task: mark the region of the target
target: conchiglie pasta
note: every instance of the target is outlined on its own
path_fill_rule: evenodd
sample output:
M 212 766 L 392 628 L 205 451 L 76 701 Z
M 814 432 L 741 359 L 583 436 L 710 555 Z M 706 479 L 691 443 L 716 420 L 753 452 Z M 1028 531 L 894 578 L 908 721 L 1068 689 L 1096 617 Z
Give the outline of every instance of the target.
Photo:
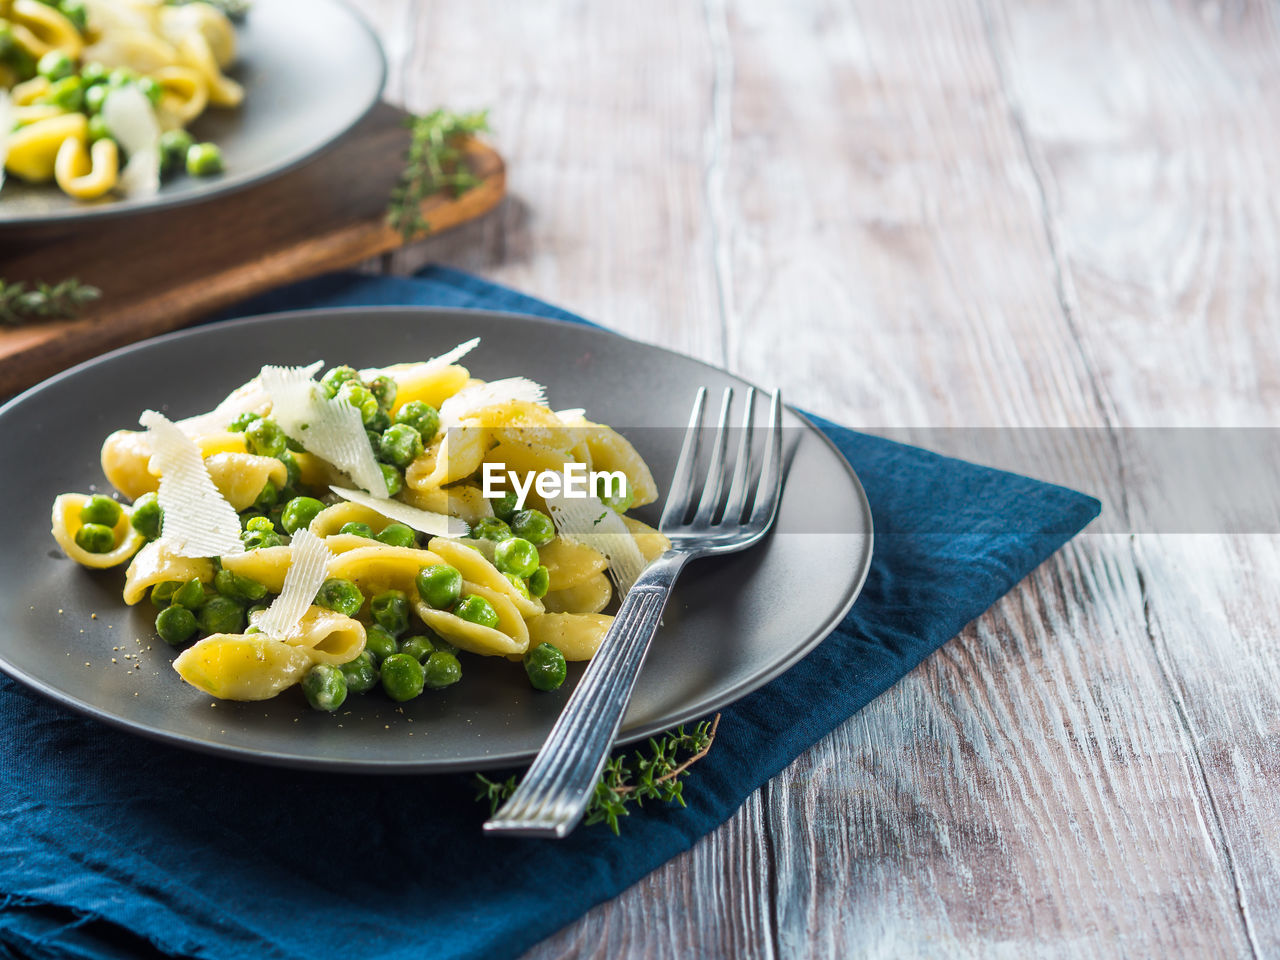
M 54 179 L 57 154 L 64 141 L 71 138 L 87 141 L 88 137 L 87 117 L 78 113 L 67 113 L 34 122 L 9 135 L 8 152 L 5 165 L 10 172 L 23 179 L 33 183 L 48 182 Z
M 13 0 L 9 13 L 12 24 L 25 30 L 34 41 L 24 35 L 23 39 L 31 54 L 37 58 L 53 50 L 61 51 L 74 60 L 80 56 L 84 45 L 78 29 L 69 19 L 53 6 L 33 0 Z
M 613 617 L 597 613 L 548 613 L 528 621 L 530 645 L 535 647 L 543 643 L 548 643 L 558 648 L 568 661 L 590 660 L 594 655 L 613 621 Z
M 369 525 L 375 533 L 380 532 L 392 522 L 380 513 L 368 507 L 349 501 L 343 501 L 327 507 L 315 516 L 309 527 L 310 532 L 319 537 L 324 538 L 337 534 L 342 527 L 348 523 L 363 523 Z
M 313 605 L 305 613 L 296 631 L 285 638 L 284 642 L 306 650 L 315 663 L 339 664 L 346 663 L 358 656 L 363 651 L 366 641 L 366 630 L 359 621 L 332 610 Z
M 186 682 L 212 696 L 222 699 L 242 701 L 257 701 L 270 699 L 289 687 L 299 682 L 315 661 L 309 649 L 260 635 L 215 634 L 204 638 L 180 654 L 174 662 L 173 667 Z
M 509 656 L 526 653 L 529 645 L 528 629 L 520 614 L 506 597 L 480 586 L 463 582 L 463 595 L 470 593 L 487 599 L 498 614 L 498 628 L 491 628 L 464 620 L 447 611 L 432 608 L 414 593 L 411 597 L 413 608 L 423 622 L 435 632 L 463 650 L 483 656 Z
M 638 507 L 656 501 L 658 493 L 657 486 L 647 465 L 631 443 L 611 428 L 598 424 L 591 424 L 589 429 L 583 431 L 585 442 L 591 453 L 592 469 L 603 472 L 621 471 L 627 478 L 629 491 L 632 496 L 631 506 Z
M 204 463 L 215 486 L 236 511 L 242 511 L 252 506 L 269 480 L 279 489 L 287 482 L 287 469 L 282 461 L 274 458 L 258 456 L 246 453 L 219 453 L 205 459 Z
M 220 561 L 223 568 L 262 584 L 273 593 L 280 593 L 283 588 L 284 580 L 292 560 L 291 548 L 285 545 L 262 548 L 222 557 Z
M 68 137 L 61 145 L 55 158 L 55 180 L 60 188 L 69 195 L 82 200 L 97 199 L 106 194 L 117 182 L 119 157 L 116 142 L 110 138 L 103 138 L 93 143 L 91 151 L 86 150 L 85 142 L 77 137 Z
M 423 568 L 445 562 L 434 552 L 406 547 L 393 547 L 366 540 L 366 545 L 339 553 L 329 564 L 329 576 L 353 581 L 367 598 L 390 589 L 400 590 L 410 595 L 416 595 L 415 578 Z
M 101 466 L 109 482 L 124 496 L 134 500 L 146 493 L 158 490 L 160 479 L 149 471 L 151 452 L 150 444 L 144 432 L 120 430 L 109 435 L 103 445 L 101 452 Z
M 504 596 L 524 617 L 535 616 L 543 611 L 541 601 L 524 595 L 481 553 L 470 545 L 471 541 L 460 541 L 437 537 L 430 541 L 429 547 L 432 552 L 460 571 L 464 580 L 484 587 L 488 590 Z
M 75 536 L 81 527 L 80 510 L 90 500 L 90 496 L 79 494 L 63 494 L 55 499 L 52 510 L 51 531 L 55 540 L 67 555 L 82 566 L 97 569 L 104 569 L 122 564 L 135 554 L 144 543 L 144 538 L 131 527 L 129 509 L 122 507 L 121 515 L 113 530 L 115 545 L 112 550 L 102 553 L 93 553 L 82 548 L 75 541 Z
M 153 541 L 138 551 L 126 571 L 123 599 L 129 605 L 135 605 L 146 597 L 148 590 L 156 584 L 169 581 L 188 581 L 195 578 L 207 583 L 213 579 L 213 565 L 210 559 L 180 557 L 173 554 L 158 541 Z
M 558 537 L 539 550 L 541 563 L 548 568 L 550 590 L 557 591 L 575 586 L 604 571 L 607 567 L 607 562 L 603 554 L 588 545 Z
M 160 86 L 162 91 L 160 104 L 162 120 L 167 128 L 185 127 L 202 114 L 208 103 L 208 86 L 203 76 L 196 70 L 183 66 L 165 66 L 153 72 L 152 77 Z
M 405 474 L 405 485 L 420 490 L 427 490 L 441 487 L 467 477 L 476 472 L 484 461 L 488 443 L 488 433 L 485 429 L 472 425 L 463 425 L 444 431 L 434 444 L 408 467 Z
M 597 613 L 605 609 L 612 598 L 613 591 L 608 577 L 603 574 L 595 574 L 578 584 L 561 590 L 549 591 L 543 599 L 544 606 L 548 612 L 559 613 Z
M 461 390 L 469 381 L 470 375 L 466 368 L 458 365 L 435 367 L 425 363 L 403 365 L 392 368 L 388 371 L 397 384 L 397 396 L 390 409 L 393 416 L 408 402 L 424 402 L 437 408 L 449 397 Z
M 434 488 L 422 490 L 407 486 L 402 490 L 401 500 L 416 508 L 459 518 L 471 526 L 483 518 L 493 516 L 492 506 L 477 485 L 464 481 L 445 488 Z

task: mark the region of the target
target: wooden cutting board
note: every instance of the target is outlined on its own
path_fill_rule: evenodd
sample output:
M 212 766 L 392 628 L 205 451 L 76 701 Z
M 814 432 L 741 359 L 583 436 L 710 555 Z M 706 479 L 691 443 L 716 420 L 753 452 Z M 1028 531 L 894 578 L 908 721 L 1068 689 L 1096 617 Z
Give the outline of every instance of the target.
M 113 348 L 184 326 L 269 288 L 354 264 L 402 246 L 405 240 L 385 222 L 387 201 L 401 170 L 409 136 L 401 110 L 382 104 L 323 156 L 298 169 L 248 189 L 201 204 L 33 235 L 0 233 L 0 276 L 9 281 L 55 281 L 74 276 L 101 289 L 103 295 L 76 319 L 0 329 L 0 394 L 11 394 L 69 366 Z M 433 235 L 484 214 L 498 203 L 506 190 L 504 160 L 491 147 L 474 140 L 468 146 L 468 163 L 482 182 L 459 197 L 434 196 L 425 201 L 422 210 Z

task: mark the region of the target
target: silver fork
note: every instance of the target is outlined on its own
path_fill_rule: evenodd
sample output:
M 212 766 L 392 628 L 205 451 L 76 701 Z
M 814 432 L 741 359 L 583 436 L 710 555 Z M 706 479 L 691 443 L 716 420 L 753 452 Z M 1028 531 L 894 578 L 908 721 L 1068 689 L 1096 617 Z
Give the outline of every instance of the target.
M 698 486 L 696 474 L 706 388 L 699 388 L 659 528 L 671 539 L 671 548 L 652 562 L 637 579 L 583 676 L 519 787 L 484 826 L 485 832 L 563 838 L 579 823 L 604 767 L 633 692 L 635 683 L 677 576 L 689 560 L 743 550 L 759 541 L 772 526 L 781 492 L 781 395 L 773 392 L 759 478 L 749 501 L 755 388 L 748 389 L 741 438 L 723 510 L 719 510 L 728 469 L 726 462 L 732 389 L 725 389 L 705 480 Z

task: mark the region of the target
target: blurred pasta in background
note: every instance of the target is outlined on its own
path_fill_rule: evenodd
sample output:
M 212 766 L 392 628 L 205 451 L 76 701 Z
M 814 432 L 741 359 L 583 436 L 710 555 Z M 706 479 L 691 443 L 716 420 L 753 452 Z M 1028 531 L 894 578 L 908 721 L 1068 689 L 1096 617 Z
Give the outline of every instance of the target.
M 236 108 L 244 101 L 244 89 L 225 72 L 236 60 L 237 31 L 223 4 L 135 0 L 0 0 L 0 158 L 4 173 L 31 183 L 54 183 L 67 194 L 81 200 L 96 200 L 113 192 L 143 195 L 156 192 L 163 177 L 183 173 L 202 177 L 222 172 L 221 150 L 213 143 L 197 143 L 187 128 L 209 108 Z

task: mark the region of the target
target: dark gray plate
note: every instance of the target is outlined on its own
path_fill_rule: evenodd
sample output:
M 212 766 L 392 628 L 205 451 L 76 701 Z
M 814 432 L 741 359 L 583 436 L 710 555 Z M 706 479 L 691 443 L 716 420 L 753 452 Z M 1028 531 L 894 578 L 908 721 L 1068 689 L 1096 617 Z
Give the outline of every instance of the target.
M 553 406 L 586 408 L 591 418 L 622 428 L 646 457 L 664 495 L 697 386 L 743 388 L 744 381 L 699 362 L 599 330 L 532 318 L 473 311 L 386 308 L 287 313 L 183 331 L 116 351 L 48 380 L 0 408 L 0 502 L 24 507 L 9 511 L 0 564 L 0 669 L 66 705 L 127 729 L 191 747 L 270 763 L 351 771 L 426 772 L 508 765 L 535 754 L 573 685 L 549 694 L 532 692 L 519 665 L 504 660 L 465 656 L 463 682 L 398 707 L 378 693 L 352 697 L 336 716 L 311 712 L 296 689 L 264 703 L 217 702 L 185 685 L 170 668 L 174 653 L 154 637 L 150 604 L 127 609 L 120 598 L 123 572 L 88 572 L 65 557 L 50 538 L 48 506 L 57 493 L 107 487 L 97 460 L 102 439 L 114 429 L 136 427 L 139 412 L 153 406 L 178 418 L 207 410 L 266 363 L 301 364 L 319 359 L 365 366 L 429 357 L 475 335 L 483 342 L 465 361 L 475 376 L 488 379 L 522 375 L 547 385 Z M 871 516 L 862 488 L 848 463 L 809 422 L 788 410 L 785 421 L 789 467 L 777 528 L 760 546 L 725 559 L 696 561 L 680 579 L 625 720 L 623 737 L 630 742 L 682 722 L 702 718 L 777 676 L 817 644 L 845 614 L 860 589 L 871 559 Z
M 381 48 L 366 23 L 340 0 L 255 0 L 247 19 L 238 26 L 239 54 L 230 74 L 246 87 L 246 98 L 238 110 L 209 109 L 191 128 L 197 139 L 214 141 L 222 148 L 227 172 L 214 178 L 176 177 L 166 182 L 155 196 L 135 199 L 123 198 L 87 203 L 66 196 L 52 184 L 30 185 L 10 176 L 0 190 L 0 229 L 41 224 L 66 223 L 153 210 L 203 200 L 276 176 L 314 155 L 358 122 L 377 103 L 387 71 Z

